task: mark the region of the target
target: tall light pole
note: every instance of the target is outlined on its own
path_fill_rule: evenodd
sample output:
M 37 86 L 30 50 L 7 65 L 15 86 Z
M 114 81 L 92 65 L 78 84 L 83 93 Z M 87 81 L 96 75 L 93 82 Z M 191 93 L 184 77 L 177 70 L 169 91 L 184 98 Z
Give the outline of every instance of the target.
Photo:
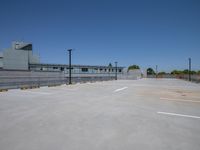
M 191 81 L 191 58 L 189 58 L 189 68 L 188 73 L 189 81 Z
M 72 49 L 68 49 L 69 55 L 69 84 L 72 84 L 71 77 L 71 68 L 72 70 L 71 63 L 71 55 Z
M 115 62 L 115 80 L 117 80 L 117 63 L 119 62 Z
M 30 70 L 30 59 L 29 54 L 29 50 L 27 50 L 28 52 L 28 70 Z
M 156 65 L 156 77 L 157 79 L 158 71 L 158 65 Z

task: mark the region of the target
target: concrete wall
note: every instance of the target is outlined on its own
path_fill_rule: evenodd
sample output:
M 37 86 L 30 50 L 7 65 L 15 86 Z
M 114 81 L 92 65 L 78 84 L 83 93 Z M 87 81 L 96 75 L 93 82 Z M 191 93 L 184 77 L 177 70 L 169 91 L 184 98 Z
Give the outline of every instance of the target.
M 3 56 L 4 56 L 3 59 L 3 68 L 6 69 L 12 69 L 27 70 L 28 68 L 28 51 L 20 50 L 18 50 L 8 49 L 4 51 Z
M 140 69 L 138 69 L 127 71 L 125 68 L 122 74 L 118 74 L 118 79 L 127 80 L 136 80 L 142 78 L 142 73 Z
M 29 63 L 35 63 L 33 64 L 38 63 L 40 62 L 40 59 L 38 55 L 33 54 L 33 52 L 31 51 L 29 51 Z

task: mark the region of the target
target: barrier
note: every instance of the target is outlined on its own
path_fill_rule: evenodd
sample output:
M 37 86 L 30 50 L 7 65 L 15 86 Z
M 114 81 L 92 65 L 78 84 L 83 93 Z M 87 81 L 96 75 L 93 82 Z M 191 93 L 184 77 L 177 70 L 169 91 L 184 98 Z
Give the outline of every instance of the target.
M 68 78 L 64 73 L 60 72 L 42 72 L 22 71 L 8 71 L 0 70 L 0 89 L 15 89 L 19 88 L 23 90 L 30 89 L 38 88 L 42 86 L 49 86 L 49 87 L 62 85 L 63 84 L 68 84 L 69 79 Z M 114 75 L 108 74 L 72 74 L 72 83 L 83 83 L 90 82 L 103 81 L 114 80 Z
M 158 75 L 157 78 L 172 78 L 185 80 L 189 80 L 189 75 L 187 74 L 174 75 L 172 74 L 167 74 L 163 75 Z M 191 81 L 193 82 L 200 83 L 200 75 L 196 74 L 192 74 L 194 75 L 191 75 Z M 147 78 L 156 78 L 156 75 L 147 75 Z

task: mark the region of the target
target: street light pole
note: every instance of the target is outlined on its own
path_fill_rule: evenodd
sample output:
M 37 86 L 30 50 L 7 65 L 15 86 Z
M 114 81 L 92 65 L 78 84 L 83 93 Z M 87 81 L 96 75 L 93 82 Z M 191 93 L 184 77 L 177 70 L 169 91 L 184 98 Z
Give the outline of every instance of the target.
M 158 65 L 156 65 L 156 79 L 158 76 Z
M 117 63 L 119 62 L 115 62 L 115 80 L 117 80 Z
M 189 58 L 189 70 L 188 71 L 189 81 L 191 81 L 191 58 Z
M 72 84 L 71 77 L 71 68 L 72 70 L 71 63 L 71 53 L 72 49 L 68 49 L 69 55 L 69 84 Z
M 27 50 L 28 52 L 28 69 L 30 72 L 30 59 L 29 54 L 29 50 Z

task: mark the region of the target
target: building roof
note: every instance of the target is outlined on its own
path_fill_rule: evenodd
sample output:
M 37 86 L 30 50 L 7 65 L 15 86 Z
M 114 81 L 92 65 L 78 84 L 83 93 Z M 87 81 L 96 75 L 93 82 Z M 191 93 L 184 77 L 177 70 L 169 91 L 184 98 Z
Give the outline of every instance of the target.
M 47 66 L 51 67 L 49 66 L 56 67 L 69 67 L 69 65 L 67 64 L 53 64 L 41 63 L 33 64 L 33 63 L 29 65 L 31 66 Z M 72 65 L 72 67 L 81 67 L 96 68 L 110 68 L 112 67 L 106 66 L 92 65 Z M 118 66 L 118 68 L 122 69 L 126 67 L 124 67 Z M 111 68 L 116 68 L 114 66 Z

